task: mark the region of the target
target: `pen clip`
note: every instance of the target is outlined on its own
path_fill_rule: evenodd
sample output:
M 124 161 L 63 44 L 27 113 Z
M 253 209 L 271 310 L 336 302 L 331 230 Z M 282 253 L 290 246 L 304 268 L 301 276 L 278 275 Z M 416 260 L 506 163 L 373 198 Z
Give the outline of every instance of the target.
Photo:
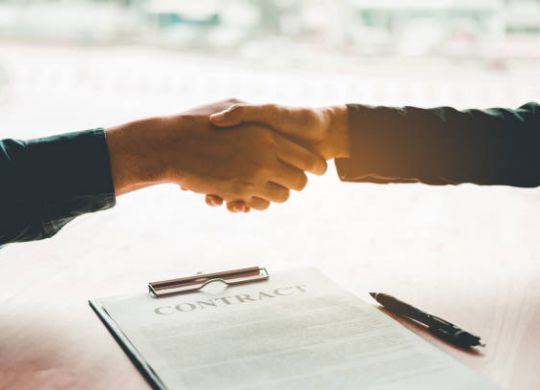
M 480 346 L 485 347 L 485 344 L 480 342 L 480 337 L 476 336 L 457 327 L 453 326 L 450 328 L 447 327 L 429 326 L 428 329 L 431 333 L 440 338 L 462 348 L 469 348 L 475 346 Z

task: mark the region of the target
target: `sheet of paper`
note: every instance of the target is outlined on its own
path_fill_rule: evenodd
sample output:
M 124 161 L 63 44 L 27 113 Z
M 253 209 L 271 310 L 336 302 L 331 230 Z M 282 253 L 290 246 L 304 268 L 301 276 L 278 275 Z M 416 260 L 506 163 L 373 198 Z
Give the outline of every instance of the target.
M 227 288 L 217 293 L 202 292 L 163 298 L 154 298 L 146 294 L 99 299 L 93 302 L 103 307 L 146 362 L 169 389 L 360 389 L 403 389 L 407 388 L 468 389 L 491 389 L 496 387 L 476 373 L 353 295 L 343 290 L 314 268 L 272 274 L 269 281 Z

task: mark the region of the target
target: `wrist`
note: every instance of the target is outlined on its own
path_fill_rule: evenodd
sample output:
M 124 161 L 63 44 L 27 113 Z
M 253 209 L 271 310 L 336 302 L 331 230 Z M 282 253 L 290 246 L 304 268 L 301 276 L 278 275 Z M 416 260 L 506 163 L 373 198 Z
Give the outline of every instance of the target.
M 120 195 L 164 181 L 164 173 L 157 157 L 153 155 L 158 150 L 153 145 L 151 137 L 155 136 L 154 130 L 158 125 L 159 119 L 146 119 L 112 127 L 106 130 L 106 135 L 109 151 L 112 176 L 116 195 Z
M 335 158 L 346 158 L 350 157 L 349 135 L 348 126 L 348 110 L 346 105 L 342 105 L 338 106 L 334 106 L 326 107 L 325 109 L 328 120 L 327 138 L 328 148 L 330 152 L 330 159 Z

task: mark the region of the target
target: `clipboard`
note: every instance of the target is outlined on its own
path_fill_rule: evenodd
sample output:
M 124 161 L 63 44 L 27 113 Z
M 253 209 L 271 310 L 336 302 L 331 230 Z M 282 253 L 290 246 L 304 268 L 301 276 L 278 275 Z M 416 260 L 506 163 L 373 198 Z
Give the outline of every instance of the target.
M 269 279 L 269 273 L 265 267 L 253 266 L 244 268 L 208 273 L 199 273 L 189 276 L 166 280 L 150 282 L 148 284 L 148 292 L 150 296 L 156 299 L 178 295 L 192 293 L 201 290 L 208 285 L 216 282 L 224 284 L 226 287 L 266 281 Z M 147 382 L 153 389 L 160 390 L 168 389 L 159 376 L 132 343 L 127 336 L 106 310 L 104 307 L 98 304 L 94 300 L 89 300 L 88 303 L 106 328 Z
M 313 267 L 274 273 L 271 279 L 265 267 L 249 267 L 239 269 L 189 276 L 148 283 L 148 290 L 133 294 L 89 300 L 89 304 L 114 338 L 153 389 L 185 389 L 232 388 L 267 389 L 282 388 L 293 389 L 334 388 L 355 390 L 359 388 L 381 389 L 424 388 L 488 390 L 498 388 L 484 378 L 341 287 Z M 216 281 L 228 287 L 223 291 L 217 292 L 203 289 Z
M 210 284 L 216 282 L 220 282 L 228 286 L 238 285 L 263 281 L 268 280 L 269 276 L 268 271 L 263 267 L 256 266 L 244 268 L 203 274 L 199 273 L 196 275 L 161 281 L 151 282 L 148 285 L 149 292 L 156 297 L 162 297 L 198 291 Z

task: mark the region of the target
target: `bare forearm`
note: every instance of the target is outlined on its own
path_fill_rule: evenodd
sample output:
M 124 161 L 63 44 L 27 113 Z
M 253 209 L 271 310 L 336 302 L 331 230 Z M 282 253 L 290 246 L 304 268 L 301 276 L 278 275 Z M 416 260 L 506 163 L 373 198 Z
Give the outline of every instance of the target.
M 151 118 L 120 125 L 107 129 L 106 133 L 110 156 L 111 166 L 111 172 L 114 184 L 116 195 L 120 195 L 158 183 L 165 182 L 164 166 L 159 163 L 159 152 L 152 146 L 153 142 L 151 138 L 160 125 L 161 118 Z

